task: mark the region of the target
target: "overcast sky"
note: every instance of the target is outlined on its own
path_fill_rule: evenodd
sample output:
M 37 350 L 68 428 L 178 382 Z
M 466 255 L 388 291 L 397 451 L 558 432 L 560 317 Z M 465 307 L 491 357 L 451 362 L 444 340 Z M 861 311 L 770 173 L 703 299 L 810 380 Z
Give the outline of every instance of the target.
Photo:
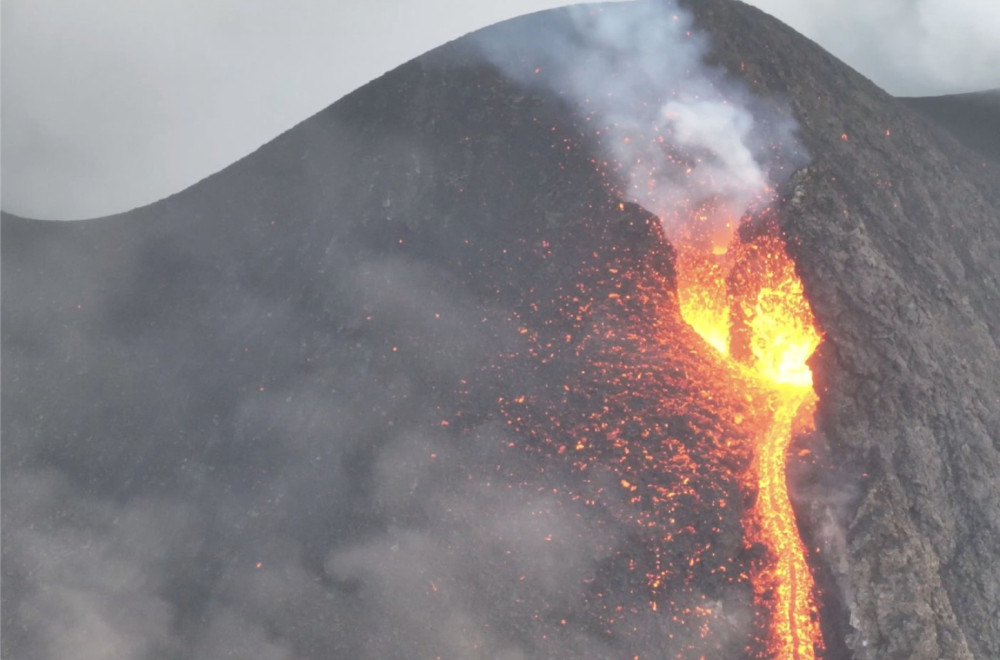
M 567 3 L 556 0 L 510 0 L 504 4 L 482 0 L 371 0 L 367 3 L 321 0 L 142 0 L 4 0 L 2 4 L 2 209 L 34 218 L 77 219 L 119 212 L 167 196 L 228 165 L 327 105 L 386 71 L 442 43 L 506 18 Z M 807 35 L 896 95 L 931 95 L 1000 87 L 1000 2 L 985 0 L 751 0 Z

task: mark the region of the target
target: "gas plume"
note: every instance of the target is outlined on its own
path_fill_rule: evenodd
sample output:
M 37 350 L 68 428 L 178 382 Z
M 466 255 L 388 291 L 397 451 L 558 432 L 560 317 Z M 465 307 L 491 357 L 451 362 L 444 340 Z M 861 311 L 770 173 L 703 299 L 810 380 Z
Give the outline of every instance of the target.
M 693 29 L 691 16 L 673 2 L 638 3 L 630 12 L 614 12 L 593 4 L 568 8 L 571 20 L 549 25 L 540 20 L 483 34 L 478 42 L 489 60 L 519 82 L 553 90 L 573 103 L 580 132 L 595 141 L 604 160 L 594 165 L 613 176 L 614 192 L 658 215 L 671 242 L 708 240 L 724 245 L 740 217 L 749 209 L 762 207 L 771 199 L 774 184 L 804 162 L 804 152 L 793 137 L 794 122 L 775 107 L 753 97 L 748 88 L 721 69 L 706 63 L 709 41 Z

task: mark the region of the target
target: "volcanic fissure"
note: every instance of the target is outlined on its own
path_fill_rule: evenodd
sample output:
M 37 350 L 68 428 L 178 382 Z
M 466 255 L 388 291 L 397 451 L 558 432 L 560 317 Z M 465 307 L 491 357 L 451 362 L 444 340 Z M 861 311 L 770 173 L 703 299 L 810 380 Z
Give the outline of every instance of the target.
M 747 542 L 761 542 L 769 551 L 768 559 L 752 575 L 756 603 L 767 612 L 768 626 L 766 645 L 768 658 L 811 659 L 823 648 L 813 581 L 788 494 L 785 474 L 786 456 L 793 432 L 808 430 L 816 397 L 812 387 L 812 375 L 806 361 L 821 341 L 799 278 L 780 238 L 772 231 L 745 243 L 735 240 L 727 247 L 713 246 L 712 251 L 681 245 L 678 263 L 678 297 L 682 316 L 714 349 L 740 366 L 736 371 L 720 371 L 719 376 L 732 391 L 753 392 L 755 414 L 745 421 L 754 440 L 752 467 L 747 474 L 747 488 L 756 491 L 755 502 L 745 522 Z
M 591 627 L 609 639 L 660 639 L 672 658 L 815 658 L 824 653 L 817 593 L 786 485 L 786 458 L 792 437 L 810 432 L 816 397 L 807 360 L 821 339 L 781 234 L 770 221 L 747 221 L 727 244 L 716 245 L 668 239 L 659 220 L 634 204 L 620 203 L 622 239 L 584 256 L 573 287 L 538 296 L 520 317 L 527 351 L 503 356 L 492 368 L 501 372 L 526 360 L 542 378 L 501 395 L 499 405 L 513 436 L 508 449 L 536 455 L 536 469 L 562 481 L 547 493 L 597 516 L 596 529 L 615 529 L 635 539 L 628 550 L 614 550 L 585 584 Z M 635 609 L 636 597 L 648 600 L 647 612 Z M 544 259 L 554 248 L 545 240 L 539 246 Z
M 788 492 L 785 462 L 793 435 L 809 431 L 816 399 L 807 360 L 820 341 L 805 293 L 767 204 L 775 198 L 773 184 L 806 163 L 786 113 L 761 102 L 737 81 L 705 64 L 709 47 L 681 7 L 651 3 L 624 21 L 600 9 L 580 9 L 568 33 L 544 32 L 522 49 L 524 35 L 482 40 L 483 49 L 503 73 L 533 89 L 552 91 L 576 106 L 572 128 L 554 119 L 544 138 L 560 153 L 583 149 L 608 196 L 594 195 L 576 230 L 591 241 L 560 234 L 559 212 L 547 212 L 532 256 L 547 264 L 545 282 L 532 283 L 513 319 L 526 343 L 493 366 L 517 383 L 498 397 L 501 410 L 515 437 L 510 446 L 541 454 L 539 470 L 560 481 L 546 493 L 588 508 L 596 527 L 630 537 L 629 548 L 609 548 L 584 597 L 598 633 L 625 645 L 625 639 L 661 639 L 673 658 L 813 658 L 824 650 L 816 590 Z M 557 262 L 576 264 L 571 283 L 563 280 Z M 653 615 L 635 608 L 645 598 Z M 538 378 L 518 378 L 517 368 Z

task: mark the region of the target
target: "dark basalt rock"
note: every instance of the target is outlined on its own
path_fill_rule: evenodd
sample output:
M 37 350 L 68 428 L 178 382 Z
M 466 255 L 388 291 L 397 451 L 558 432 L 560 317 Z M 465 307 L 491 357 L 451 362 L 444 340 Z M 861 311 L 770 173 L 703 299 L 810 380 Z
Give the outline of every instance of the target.
M 504 405 L 529 392 L 528 406 L 554 401 L 583 416 L 591 411 L 583 390 L 563 394 L 592 354 L 614 355 L 617 338 L 592 333 L 636 314 L 599 303 L 622 285 L 601 269 L 611 262 L 671 283 L 672 255 L 646 211 L 624 204 L 591 161 L 598 151 L 565 98 L 510 81 L 462 39 L 385 74 L 227 169 L 170 198 L 118 216 L 76 223 L 50 223 L 3 216 L 3 656 L 55 658 L 99 622 L 107 643 L 131 657 L 216 657 L 234 650 L 269 657 L 622 657 L 671 650 L 733 658 L 753 622 L 745 582 L 678 594 L 679 603 L 725 611 L 727 639 L 698 640 L 650 613 L 644 579 L 626 565 L 650 560 L 621 510 L 613 473 L 586 475 L 537 437 L 523 443 Z M 1000 658 L 1000 226 L 1000 169 L 781 23 L 737 1 L 705 0 L 688 4 L 713 45 L 711 58 L 798 125 L 810 164 L 787 179 L 772 212 L 785 233 L 825 340 L 813 360 L 819 395 L 816 465 L 793 463 L 803 534 L 816 545 L 845 619 L 830 650 L 857 658 Z M 690 435 L 727 433 L 728 421 L 711 418 L 712 387 L 705 387 L 694 408 L 668 422 Z M 739 516 L 726 514 L 716 531 L 698 530 L 685 544 L 719 538 L 720 547 L 738 547 Z M 669 383 L 684 384 L 700 357 L 662 367 Z M 691 343 L 668 305 L 657 328 L 677 326 L 677 345 Z M 566 15 L 556 10 L 518 20 L 558 25 Z M 562 495 L 576 492 L 608 498 L 598 507 Z M 538 347 L 563 341 L 549 361 Z

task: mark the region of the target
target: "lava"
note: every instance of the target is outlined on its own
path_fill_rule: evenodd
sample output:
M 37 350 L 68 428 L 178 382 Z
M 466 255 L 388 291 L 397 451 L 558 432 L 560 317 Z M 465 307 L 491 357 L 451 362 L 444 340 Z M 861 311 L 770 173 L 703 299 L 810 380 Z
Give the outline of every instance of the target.
M 748 540 L 762 542 L 769 550 L 770 560 L 752 577 L 756 600 L 769 611 L 768 657 L 801 660 L 815 657 L 817 649 L 823 649 L 813 583 L 787 491 L 785 474 L 786 456 L 797 417 L 803 425 L 811 422 L 798 412 L 811 409 L 817 399 L 812 387 L 812 375 L 806 361 L 820 341 L 802 286 L 780 238 L 765 234 L 746 244 L 735 242 L 724 255 L 683 248 L 678 263 L 678 296 L 682 317 L 715 349 L 740 365 L 739 377 L 731 379 L 727 386 L 739 390 L 754 384 L 765 391 L 764 405 L 769 414 L 754 418 L 756 442 L 750 476 L 758 494 L 747 527 Z
M 621 203 L 622 240 L 577 253 L 578 269 L 573 280 L 535 285 L 510 320 L 518 326 L 522 348 L 499 356 L 484 375 L 483 383 L 510 383 L 494 395 L 511 437 L 505 451 L 528 453 L 547 486 L 545 493 L 561 499 L 565 507 L 621 539 L 582 586 L 581 622 L 643 658 L 644 640 L 661 639 L 669 658 L 812 658 L 823 648 L 811 576 L 786 490 L 785 458 L 794 427 L 805 429 L 815 396 L 806 360 L 820 340 L 784 242 L 772 232 L 718 249 L 713 246 L 671 247 L 657 218 Z M 540 260 L 570 249 L 572 242 L 547 236 L 534 248 Z M 557 616 L 540 609 L 531 616 L 543 620 Z M 471 421 L 454 418 L 451 427 L 461 429 Z M 529 477 L 520 486 L 537 488 Z

